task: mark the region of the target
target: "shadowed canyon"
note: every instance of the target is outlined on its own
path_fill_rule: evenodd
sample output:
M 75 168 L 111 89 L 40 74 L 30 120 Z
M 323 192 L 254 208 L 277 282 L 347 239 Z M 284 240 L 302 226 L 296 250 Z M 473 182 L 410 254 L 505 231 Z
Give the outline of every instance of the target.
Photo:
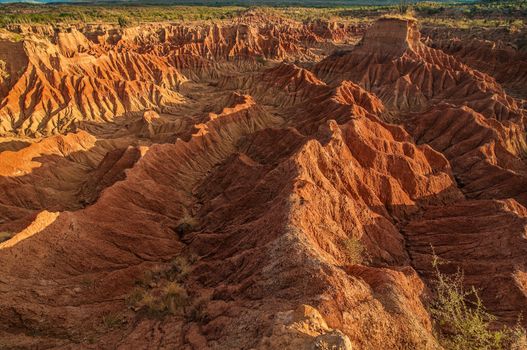
M 383 17 L 370 24 L 318 20 L 301 22 L 252 10 L 232 19 L 214 22 L 153 23 L 123 28 L 110 24 L 74 26 L 12 25 L 0 33 L 0 344 L 4 349 L 443 349 L 429 305 L 434 295 L 435 257 L 443 262 L 439 268 L 447 275 L 462 270 L 465 286 L 476 288 L 496 327 L 527 324 L 527 53 L 508 44 L 504 38 L 470 38 L 454 30 L 423 28 L 412 18 Z

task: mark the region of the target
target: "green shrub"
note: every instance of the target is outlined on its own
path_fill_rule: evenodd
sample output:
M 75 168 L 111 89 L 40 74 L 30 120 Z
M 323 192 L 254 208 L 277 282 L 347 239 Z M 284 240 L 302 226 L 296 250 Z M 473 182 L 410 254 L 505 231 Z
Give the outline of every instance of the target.
M 397 12 L 402 15 L 406 15 L 407 13 L 411 8 L 411 7 L 407 0 L 400 0 L 398 5 L 397 6 Z
M 506 327 L 496 330 L 491 329 L 491 323 L 497 319 L 486 310 L 475 288 L 466 289 L 463 284 L 463 274 L 460 270 L 452 275 L 447 275 L 439 271 L 439 259 L 434 255 L 432 263 L 435 270 L 435 280 L 433 284 L 434 300 L 430 306 L 430 312 L 436 324 L 438 339 L 444 348 L 450 350 L 493 350 L 510 349 L 519 346 L 518 350 L 523 345 L 519 344 L 525 341 L 525 331 L 519 325 L 513 328 Z
M 507 0 L 484 2 L 477 4 L 457 1 L 453 2 L 394 0 L 367 6 L 336 1 L 322 2 L 318 0 L 311 0 L 299 7 L 296 2 L 268 1 L 259 3 L 258 10 L 271 16 L 277 15 L 301 21 L 312 19 L 330 19 L 337 18 L 350 22 L 369 22 L 384 14 L 396 12 L 404 16 L 409 15 L 413 9 L 417 11 L 423 23 L 446 24 L 450 26 L 461 24 L 466 28 L 482 25 L 484 19 L 492 19 L 491 24 L 506 24 L 505 18 L 523 20 L 527 9 L 527 1 Z M 175 5 L 169 4 L 161 5 L 93 5 L 87 6 L 70 4 L 66 5 L 57 4 L 46 6 L 31 4 L 0 4 L 0 28 L 15 23 L 37 24 L 80 23 L 118 23 L 123 27 L 131 25 L 130 20 L 136 23 L 180 20 L 184 21 L 232 18 L 248 11 L 247 7 L 234 6 L 234 2 L 226 1 L 222 2 L 222 6 L 197 6 L 198 4 L 207 5 L 206 1 L 199 1 L 193 6 Z
M 127 18 L 123 16 L 119 16 L 118 19 L 118 23 L 121 28 L 125 28 L 130 26 L 131 25 L 131 21 Z

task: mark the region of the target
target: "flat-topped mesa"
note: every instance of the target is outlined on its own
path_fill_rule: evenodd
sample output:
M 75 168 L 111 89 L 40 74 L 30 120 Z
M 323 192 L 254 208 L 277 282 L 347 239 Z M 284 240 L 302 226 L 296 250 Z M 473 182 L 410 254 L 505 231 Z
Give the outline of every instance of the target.
M 400 55 L 409 49 L 416 49 L 420 42 L 420 34 L 418 29 L 416 20 L 408 18 L 397 18 L 382 18 L 376 21 L 365 33 L 361 43 L 361 49 L 370 52 L 378 52 L 384 55 Z

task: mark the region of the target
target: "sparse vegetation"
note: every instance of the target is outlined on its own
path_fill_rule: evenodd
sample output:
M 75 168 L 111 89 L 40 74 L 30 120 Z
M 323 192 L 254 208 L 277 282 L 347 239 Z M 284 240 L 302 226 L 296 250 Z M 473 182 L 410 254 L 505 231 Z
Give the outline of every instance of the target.
M 122 16 L 119 16 L 118 19 L 118 23 L 121 28 L 125 28 L 130 26 L 131 25 L 131 21 L 126 17 Z
M 341 241 L 343 250 L 348 260 L 351 264 L 358 264 L 362 263 L 366 260 L 367 256 L 366 250 L 364 246 L 359 239 L 353 237 L 351 238 L 346 238 Z
M 9 240 L 13 235 L 13 233 L 5 231 L 0 231 L 0 243 Z M 0 75 L 1 73 L 1 66 L 0 68 Z M 0 62 L 2 62 L 1 60 Z
M 510 0 L 498 1 L 481 1 L 471 4 L 460 1 L 451 1 L 411 2 L 407 0 L 385 0 L 376 5 L 365 5 L 366 2 L 355 2 L 336 0 L 325 2 L 314 0 L 300 3 L 296 2 L 285 3 L 271 0 L 254 3 L 259 9 L 272 15 L 278 15 L 301 21 L 310 21 L 316 19 L 336 19 L 349 22 L 369 22 L 382 15 L 391 14 L 407 15 L 415 12 L 415 16 L 425 24 L 467 28 L 476 26 L 487 27 L 503 26 L 508 27 L 511 21 L 523 21 L 527 14 L 527 2 Z M 232 18 L 252 8 L 240 5 L 235 1 L 226 0 L 213 3 L 215 6 L 206 6 L 206 1 L 175 5 L 141 5 L 137 3 L 126 5 L 92 5 L 88 6 L 69 4 L 50 4 L 46 5 L 24 4 L 0 4 L 0 28 L 12 24 L 47 24 L 118 23 L 122 28 L 134 23 L 173 21 L 220 20 Z M 516 22 L 516 26 L 521 22 Z
M 9 74 L 7 71 L 6 66 L 6 62 L 2 60 L 0 60 L 0 79 L 5 80 L 9 79 Z
M 149 270 L 145 271 L 142 278 L 136 282 L 137 285 L 131 293 L 126 298 L 127 305 L 133 310 L 139 312 L 143 311 L 147 315 L 156 317 L 170 314 L 174 315 L 183 314 L 185 306 L 189 305 L 189 296 L 187 291 L 184 286 L 184 280 L 191 270 L 191 263 L 196 262 L 198 258 L 194 255 L 190 255 L 189 257 L 179 256 L 174 259 L 168 267 L 161 269 Z
M 131 293 L 127 299 L 128 305 L 135 311 L 144 310 L 149 316 L 159 316 L 167 314 L 175 315 L 183 312 L 183 307 L 187 305 L 189 297 L 184 287 L 178 282 L 173 281 L 167 283 L 161 288 L 157 288 L 147 289 L 138 287 Z
M 21 34 L 15 33 L 10 33 L 10 40 L 12 40 L 14 42 L 20 42 L 24 40 L 24 38 Z
M 402 15 L 406 15 L 410 8 L 410 5 L 407 0 L 400 0 L 398 6 L 397 4 L 397 9 L 398 13 Z
M 111 313 L 104 316 L 102 322 L 106 329 L 110 329 L 115 328 L 122 324 L 123 323 L 123 319 L 121 315 L 117 313 Z
M 184 237 L 185 235 L 194 231 L 195 231 L 199 224 L 198 220 L 190 215 L 189 213 L 185 213 L 185 215 L 179 220 L 175 229 L 175 231 L 178 235 L 180 239 Z
M 518 325 L 512 328 L 506 327 L 496 330 L 492 328 L 492 323 L 496 321 L 496 317 L 487 312 L 475 288 L 466 289 L 463 284 L 463 274 L 460 270 L 452 275 L 446 275 L 439 270 L 439 261 L 435 254 L 432 263 L 435 270 L 434 300 L 430 306 L 430 312 L 436 323 L 439 341 L 447 350 L 486 350 L 525 349 L 525 330 Z
M 262 65 L 266 65 L 266 61 L 267 62 L 264 56 L 257 56 L 255 59 L 257 63 Z

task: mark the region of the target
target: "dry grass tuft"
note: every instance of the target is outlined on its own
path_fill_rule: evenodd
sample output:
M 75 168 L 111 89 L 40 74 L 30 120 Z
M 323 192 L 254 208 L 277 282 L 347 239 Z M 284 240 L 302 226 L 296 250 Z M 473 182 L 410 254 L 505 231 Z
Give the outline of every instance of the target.
M 103 324 L 106 329 L 112 329 L 117 327 L 123 323 L 123 318 L 120 314 L 116 313 L 111 313 L 104 316 L 103 317 Z
M 346 238 L 341 241 L 343 251 L 350 264 L 358 264 L 362 263 L 366 260 L 367 256 L 366 250 L 364 246 L 359 239 L 354 237 Z
M 10 239 L 13 235 L 13 233 L 11 232 L 4 231 L 0 231 L 0 243 L 1 243 Z

